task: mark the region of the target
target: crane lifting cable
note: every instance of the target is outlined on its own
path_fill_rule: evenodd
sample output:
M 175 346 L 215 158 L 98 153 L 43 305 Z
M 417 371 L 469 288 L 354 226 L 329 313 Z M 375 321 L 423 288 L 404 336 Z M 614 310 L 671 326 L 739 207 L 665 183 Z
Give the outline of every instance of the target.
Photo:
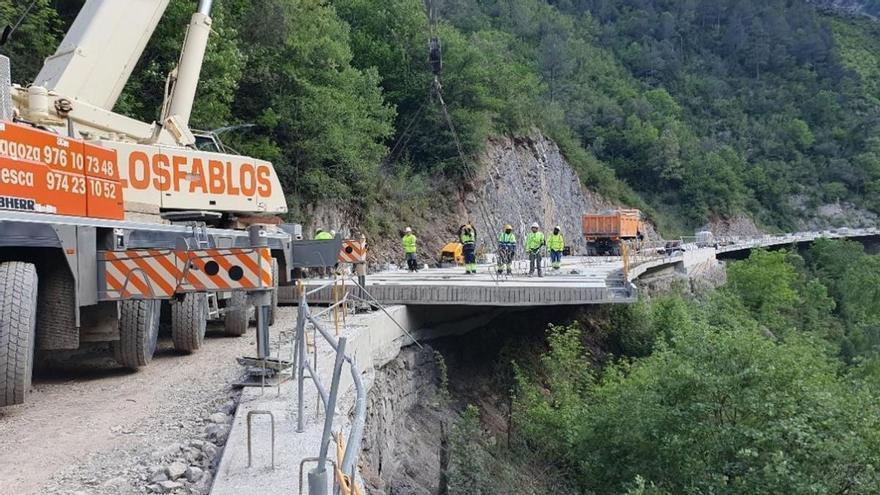
M 443 87 L 440 79 L 443 67 L 442 54 L 442 43 L 437 31 L 438 17 L 437 7 L 434 0 L 424 0 L 425 10 L 429 25 L 430 33 L 428 45 L 428 62 L 434 76 L 429 93 L 429 99 L 438 103 L 443 113 L 445 121 L 452 136 L 462 167 L 465 178 L 472 184 L 476 185 L 477 179 L 475 172 L 472 167 L 464 152 L 459 135 L 453 122 L 447 105 L 443 96 Z M 484 198 L 478 195 L 477 203 L 481 213 L 488 224 L 489 231 L 498 224 L 496 217 L 486 205 Z
M 473 184 L 477 183 L 475 172 L 465 154 L 462 146 L 460 137 L 452 119 L 447 105 L 443 96 L 443 87 L 440 78 L 443 70 L 442 49 L 442 43 L 437 31 L 438 14 L 434 0 L 423 0 L 430 31 L 428 43 L 428 63 L 434 76 L 425 101 L 417 110 L 406 126 L 383 163 L 392 163 L 410 140 L 416 122 L 420 121 L 425 107 L 429 103 L 437 102 L 443 114 L 445 122 L 451 134 L 457 153 L 462 165 L 462 170 L 467 181 Z M 481 196 L 477 201 L 478 206 L 483 217 L 488 224 L 489 229 L 498 224 L 497 219 L 486 206 L 484 200 Z

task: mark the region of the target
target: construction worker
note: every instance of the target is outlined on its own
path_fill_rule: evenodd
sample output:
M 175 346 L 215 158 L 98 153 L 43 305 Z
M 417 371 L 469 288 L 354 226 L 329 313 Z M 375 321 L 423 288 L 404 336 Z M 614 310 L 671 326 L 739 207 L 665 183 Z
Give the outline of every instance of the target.
M 542 259 L 541 250 L 546 243 L 544 234 L 539 231 L 539 224 L 536 222 L 531 225 L 531 232 L 527 235 L 526 242 L 526 250 L 528 254 L 530 263 L 529 276 L 532 276 L 537 267 L 538 277 L 543 277 L 542 268 Z
M 402 243 L 404 251 L 408 269 L 411 272 L 418 272 L 417 247 L 416 248 L 417 239 L 410 227 L 406 227 L 404 236 L 402 238 Z
M 459 232 L 459 239 L 462 245 L 462 250 L 466 270 L 465 274 L 476 274 L 477 265 L 476 262 L 476 234 L 475 230 L 469 223 L 460 227 Z
M 554 229 L 552 234 L 548 237 L 547 242 L 548 249 L 550 253 L 551 264 L 554 271 L 559 270 L 561 266 L 561 260 L 564 248 L 564 238 L 561 232 L 561 228 L 557 225 Z
M 334 238 L 331 233 L 326 231 L 321 228 L 317 228 L 315 232 L 314 240 L 330 240 Z M 332 272 L 331 267 L 325 266 L 314 269 L 318 277 L 321 278 L 329 276 Z
M 502 274 L 505 270 L 507 275 L 511 275 L 511 265 L 515 254 L 516 246 L 516 237 L 512 230 L 513 230 L 512 225 L 508 224 L 504 226 L 504 230 L 500 234 L 498 240 L 498 252 L 497 273 Z

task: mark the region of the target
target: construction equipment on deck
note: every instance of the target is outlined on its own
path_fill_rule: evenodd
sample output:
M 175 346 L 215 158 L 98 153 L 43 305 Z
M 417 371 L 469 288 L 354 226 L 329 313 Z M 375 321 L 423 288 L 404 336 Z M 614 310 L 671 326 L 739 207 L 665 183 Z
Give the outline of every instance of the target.
M 440 268 L 449 267 L 455 265 L 464 265 L 463 246 L 460 242 L 452 241 L 443 246 L 440 253 L 439 266 Z
M 643 235 L 643 227 L 640 210 L 635 209 L 621 209 L 597 214 L 587 214 L 583 216 L 582 221 L 583 233 L 587 242 L 587 256 L 620 256 L 622 252 L 622 241 L 631 240 L 639 240 Z

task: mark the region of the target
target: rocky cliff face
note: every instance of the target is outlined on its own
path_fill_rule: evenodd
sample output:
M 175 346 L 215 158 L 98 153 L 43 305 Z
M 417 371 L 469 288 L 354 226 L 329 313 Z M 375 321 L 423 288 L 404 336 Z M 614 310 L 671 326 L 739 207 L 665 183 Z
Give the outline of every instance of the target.
M 392 231 L 377 239 L 370 239 L 372 263 L 397 262 L 401 259 L 398 233 L 392 229 L 402 230 L 404 225 L 412 226 L 420 240 L 420 254 L 424 263 L 434 263 L 441 247 L 447 242 L 455 239 L 458 227 L 469 221 L 477 227 L 479 245 L 487 252 L 495 252 L 497 237 L 505 223 L 511 224 L 521 244 L 531 223 L 537 221 L 545 233 L 550 233 L 555 225 L 561 226 L 566 242 L 580 252 L 585 248 L 581 232 L 581 217 L 585 213 L 598 211 L 614 207 L 611 203 L 583 187 L 577 174 L 567 162 L 554 142 L 540 135 L 529 137 L 491 139 L 481 157 L 479 174 L 466 192 L 449 191 L 449 184 L 437 184 L 435 203 L 426 211 L 420 211 L 417 218 L 403 219 L 391 201 L 383 211 L 373 213 L 382 217 Z M 304 229 L 308 236 L 318 227 L 336 230 L 346 236 L 362 216 L 352 213 L 351 205 L 326 203 L 311 207 L 307 213 L 313 222 Z
M 399 356 L 380 370 L 369 393 L 366 422 L 361 457 L 361 473 L 368 494 L 380 494 L 395 493 L 417 495 L 432 495 L 437 492 L 440 472 L 440 452 L 441 424 L 453 423 L 455 415 L 448 407 L 440 407 L 441 400 L 437 397 L 439 377 L 433 350 L 429 348 L 420 350 L 410 347 L 401 350 Z
M 462 201 L 460 217 L 470 219 L 475 225 L 485 241 L 491 245 L 505 223 L 511 224 L 521 243 L 533 222 L 538 222 L 545 234 L 550 232 L 555 225 L 559 225 L 568 243 L 582 251 L 585 246 L 581 232 L 581 217 L 585 213 L 611 208 L 612 204 L 584 188 L 578 176 L 567 162 L 554 142 L 541 135 L 523 138 L 500 138 L 490 141 L 482 159 L 482 167 L 474 190 L 466 194 Z

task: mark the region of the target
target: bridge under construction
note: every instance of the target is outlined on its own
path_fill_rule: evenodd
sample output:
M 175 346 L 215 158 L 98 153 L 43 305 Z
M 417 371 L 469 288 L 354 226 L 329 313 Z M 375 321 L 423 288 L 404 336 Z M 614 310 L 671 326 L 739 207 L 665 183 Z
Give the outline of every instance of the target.
M 868 243 L 880 243 L 880 231 L 873 228 L 813 232 L 718 240 L 717 246 L 698 246 L 694 243 L 682 243 L 673 251 L 654 246 L 627 252 L 621 257 L 567 257 L 560 270 L 539 278 L 526 276 L 522 265 L 516 266 L 512 277 L 497 277 L 494 264 L 481 264 L 476 275 L 464 275 L 459 268 L 424 269 L 418 272 L 390 271 L 368 276 L 364 288 L 353 282 L 314 280 L 281 296 L 299 301 L 296 330 L 283 329 L 273 351 L 277 360 L 289 359 L 294 365 L 289 373 L 291 379 L 274 387 L 245 389 L 211 492 L 216 495 L 289 493 L 291 486 L 309 487 L 310 493 L 331 493 L 335 488 L 361 484 L 354 459 L 361 443 L 366 412 L 365 400 L 376 371 L 395 358 L 401 348 L 419 344 L 419 340 L 463 333 L 486 324 L 503 312 L 536 307 L 633 303 L 637 300 L 635 284 L 641 279 L 668 273 L 689 276 L 718 265 L 718 258 L 745 256 L 754 249 L 804 245 L 821 238 L 857 240 Z M 353 303 L 368 303 L 382 310 L 347 317 L 337 310 Z M 326 470 L 312 469 L 306 482 L 303 472 L 313 466 L 327 465 L 328 476 L 312 476 Z M 344 494 L 363 492 L 341 489 Z
M 662 270 L 674 270 L 687 275 L 714 264 L 718 258 L 739 256 L 756 248 L 776 248 L 812 242 L 819 238 L 840 239 L 868 239 L 880 236 L 880 232 L 873 229 L 841 229 L 830 231 L 719 239 L 717 246 L 699 246 L 695 243 L 680 243 L 675 250 L 666 249 L 663 244 L 647 243 L 638 248 L 629 249 L 624 256 L 571 256 L 564 258 L 560 270 L 545 270 L 545 277 L 527 277 L 528 261 L 522 260 L 514 262 L 513 276 L 497 275 L 493 264 L 480 264 L 476 275 L 466 275 L 458 268 L 430 268 L 413 273 L 402 270 L 385 271 L 369 275 L 363 291 L 358 290 L 351 281 L 344 285 L 345 291 L 354 291 L 356 297 L 385 305 L 522 307 L 552 305 L 621 304 L 632 303 L 636 298 L 634 283 L 640 277 Z M 310 300 L 329 304 L 339 298 L 339 287 L 329 286 L 315 291 Z M 280 301 L 296 302 L 295 286 L 280 288 Z M 325 284 L 325 280 L 306 280 L 305 287 L 313 289 Z

